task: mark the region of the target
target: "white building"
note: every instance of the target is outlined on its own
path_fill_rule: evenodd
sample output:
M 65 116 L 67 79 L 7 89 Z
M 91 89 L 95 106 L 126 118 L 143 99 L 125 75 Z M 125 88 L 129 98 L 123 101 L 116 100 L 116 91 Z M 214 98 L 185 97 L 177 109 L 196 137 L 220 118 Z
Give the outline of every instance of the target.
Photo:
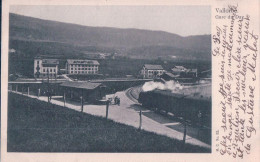
M 56 78 L 58 73 L 58 67 L 59 63 L 58 59 L 44 59 L 40 57 L 36 57 L 34 60 L 34 77 L 37 78 L 48 78 L 49 76 L 50 80 L 52 78 Z
M 182 66 L 175 66 L 172 68 L 172 72 L 175 76 L 176 75 L 180 77 L 197 77 L 197 69 L 188 69 Z
M 182 73 L 186 73 L 187 69 L 185 67 L 181 66 L 175 66 L 171 69 L 173 74 L 176 75 L 180 75 Z
M 145 64 L 142 69 L 141 72 L 141 76 L 142 74 L 143 78 L 154 78 L 159 76 L 163 74 L 165 71 L 161 65 L 157 65 Z
M 67 59 L 66 64 L 66 70 L 68 74 L 98 74 L 99 69 L 99 65 L 100 65 L 98 61 L 94 60 L 81 60 L 71 59 Z

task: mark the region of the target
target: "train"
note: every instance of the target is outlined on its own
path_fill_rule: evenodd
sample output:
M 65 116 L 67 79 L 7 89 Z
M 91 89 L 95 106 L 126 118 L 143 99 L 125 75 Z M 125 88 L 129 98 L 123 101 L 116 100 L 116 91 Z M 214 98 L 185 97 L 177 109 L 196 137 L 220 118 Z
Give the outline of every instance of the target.
M 208 126 L 212 125 L 211 124 L 211 97 L 208 97 L 200 95 L 194 93 L 194 94 L 187 95 L 179 93 L 172 93 L 171 91 L 163 90 L 152 90 L 154 91 L 140 92 L 139 96 L 138 101 L 143 106 L 148 109 L 152 109 L 158 111 L 164 110 L 166 113 L 170 112 L 176 117 L 180 117 L 185 118 L 185 119 L 195 123 L 200 122 L 205 124 Z

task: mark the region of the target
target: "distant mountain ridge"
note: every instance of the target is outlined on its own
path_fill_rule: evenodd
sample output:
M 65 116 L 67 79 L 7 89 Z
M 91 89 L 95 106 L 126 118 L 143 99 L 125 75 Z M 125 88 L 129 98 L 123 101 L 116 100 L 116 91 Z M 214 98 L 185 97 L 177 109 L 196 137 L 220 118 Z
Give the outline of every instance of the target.
M 166 59 L 177 58 L 197 60 L 210 60 L 211 56 L 211 44 L 210 35 L 203 35 L 183 37 L 178 35 L 162 31 L 155 31 L 139 29 L 125 29 L 106 27 L 93 27 L 78 25 L 35 18 L 23 16 L 11 13 L 10 14 L 10 47 L 15 49 L 23 53 L 28 53 L 28 49 L 25 50 L 20 44 L 31 42 L 33 42 L 33 45 L 31 51 L 33 56 L 40 51 L 46 52 L 46 54 L 51 54 L 53 49 L 46 50 L 43 44 L 45 43 L 52 44 L 53 48 L 55 48 L 55 44 L 62 44 L 62 46 L 69 46 L 72 51 L 70 52 L 66 51 L 64 55 L 72 55 L 76 54 L 78 55 L 83 54 L 87 51 L 117 52 L 122 55 L 135 58 L 142 58 L 155 59 L 159 56 Z

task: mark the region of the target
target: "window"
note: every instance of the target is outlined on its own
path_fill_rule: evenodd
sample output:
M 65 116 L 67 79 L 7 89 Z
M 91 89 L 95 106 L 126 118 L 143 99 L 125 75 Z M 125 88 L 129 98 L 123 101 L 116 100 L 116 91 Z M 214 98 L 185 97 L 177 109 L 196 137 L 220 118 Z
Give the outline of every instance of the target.
M 45 69 L 43 69 L 43 72 L 45 72 Z
M 70 69 L 73 70 L 73 68 Z
M 39 65 L 39 61 L 37 61 L 38 66 Z
M 50 72 L 52 72 L 52 69 L 50 69 Z
M 56 72 L 56 69 L 52 70 L 55 72 Z
M 70 72 L 73 73 L 73 71 Z

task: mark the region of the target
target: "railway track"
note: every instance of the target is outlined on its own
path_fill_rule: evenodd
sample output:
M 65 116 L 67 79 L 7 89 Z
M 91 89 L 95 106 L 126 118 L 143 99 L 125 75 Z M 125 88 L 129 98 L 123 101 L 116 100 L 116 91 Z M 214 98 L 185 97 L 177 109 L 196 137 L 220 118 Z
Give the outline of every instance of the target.
M 133 87 L 128 89 L 127 89 L 125 94 L 126 94 L 127 97 L 131 100 L 136 103 L 138 103 L 137 99 L 134 98 L 131 92 Z

